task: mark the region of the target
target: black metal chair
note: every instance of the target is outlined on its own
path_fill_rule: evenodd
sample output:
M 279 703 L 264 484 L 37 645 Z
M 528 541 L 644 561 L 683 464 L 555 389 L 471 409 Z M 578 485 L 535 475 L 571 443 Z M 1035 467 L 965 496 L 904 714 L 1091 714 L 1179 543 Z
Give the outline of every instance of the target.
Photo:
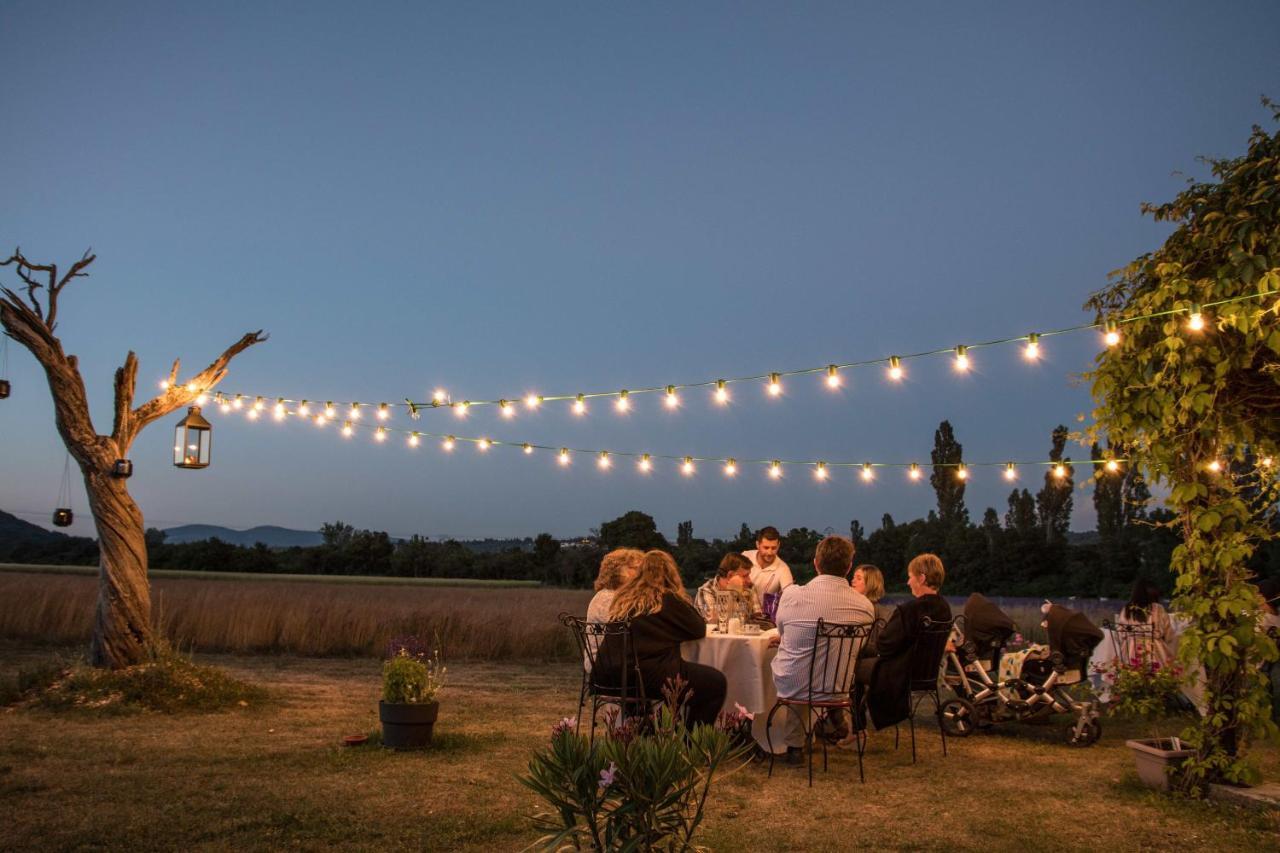
M 909 656 L 909 680 L 908 685 L 910 709 L 908 720 L 910 729 L 912 750 L 912 763 L 916 763 L 917 757 L 914 718 L 920 704 L 926 699 L 932 699 L 935 705 L 935 712 L 941 736 L 943 756 L 947 756 L 946 732 L 942 722 L 942 705 L 938 689 L 943 658 L 956 620 L 936 621 L 924 616 L 921 625 L 921 629 L 914 642 Z M 895 750 L 899 744 L 899 729 L 895 724 Z
M 577 731 L 581 728 L 583 711 L 589 700 L 591 708 L 589 741 L 593 742 L 600 707 L 604 705 L 618 705 L 620 723 L 631 713 L 639 712 L 641 716 L 649 714 L 654 700 L 646 696 L 632 639 L 630 620 L 591 622 L 567 613 L 560 613 L 560 621 L 571 630 L 583 659 L 583 671 L 578 708 Z
M 1141 662 L 1157 659 L 1155 625 L 1151 622 L 1117 622 L 1107 619 L 1102 621 L 1102 626 L 1110 636 L 1116 660 L 1127 666 L 1135 657 Z
M 771 726 L 776 713 L 782 706 L 799 715 L 805 738 L 804 748 L 808 756 L 808 784 L 813 785 L 813 745 L 816 722 L 813 717 L 824 718 L 833 710 L 840 709 L 848 711 L 852 725 L 855 705 L 851 697 L 858 651 L 871 633 L 872 625 L 831 623 L 819 618 L 815 628 L 814 644 L 809 656 L 809 676 L 806 690 L 802 696 L 778 697 L 766 720 L 766 738 L 770 755 L 769 774 L 771 778 L 775 757 L 772 749 Z M 858 757 L 860 780 L 865 781 L 863 770 L 863 740 L 858 738 Z M 822 743 L 824 773 L 828 763 L 827 745 L 824 739 Z

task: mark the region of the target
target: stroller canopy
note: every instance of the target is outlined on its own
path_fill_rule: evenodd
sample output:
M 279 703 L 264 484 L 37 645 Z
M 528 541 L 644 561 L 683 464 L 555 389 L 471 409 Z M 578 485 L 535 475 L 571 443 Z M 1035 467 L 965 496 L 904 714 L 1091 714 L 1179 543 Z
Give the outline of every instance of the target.
M 1085 666 L 1094 649 L 1101 641 L 1104 635 L 1082 612 L 1055 604 L 1051 606 L 1046 616 L 1047 630 L 1051 650 L 1062 653 L 1068 666 Z
M 1003 645 L 1016 630 L 1014 622 L 994 603 L 979 593 L 971 593 L 963 608 L 966 639 L 972 641 L 980 651 L 986 651 Z

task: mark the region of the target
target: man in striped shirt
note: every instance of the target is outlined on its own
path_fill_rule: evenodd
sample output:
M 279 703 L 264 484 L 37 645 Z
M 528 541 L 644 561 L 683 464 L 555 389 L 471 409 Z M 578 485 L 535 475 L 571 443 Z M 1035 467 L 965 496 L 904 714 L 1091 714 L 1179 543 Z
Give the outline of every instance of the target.
M 771 665 L 777 694 L 781 698 L 807 699 L 809 695 L 810 660 L 813 654 L 817 622 L 869 625 L 875 620 L 874 605 L 863 595 L 853 590 L 846 579 L 852 567 L 855 550 L 852 542 L 845 537 L 828 536 L 819 543 L 814 560 L 817 576 L 802 586 L 792 584 L 784 589 L 777 609 L 778 651 Z M 788 761 L 799 762 L 804 736 L 801 720 L 794 708 L 787 707 L 783 729 Z M 855 647 L 843 651 L 850 670 L 848 681 L 852 684 L 852 668 L 859 649 Z M 819 658 L 813 665 L 816 680 L 824 671 L 825 659 Z M 818 693 L 815 686 L 814 700 L 843 698 Z

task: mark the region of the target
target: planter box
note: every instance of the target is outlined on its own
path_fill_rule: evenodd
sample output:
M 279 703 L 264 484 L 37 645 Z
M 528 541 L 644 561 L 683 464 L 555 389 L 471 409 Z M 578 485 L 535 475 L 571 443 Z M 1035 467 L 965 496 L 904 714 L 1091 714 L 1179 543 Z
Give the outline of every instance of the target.
M 1134 752 L 1138 774 L 1142 782 L 1149 787 L 1163 791 L 1171 791 L 1170 773 L 1178 768 L 1183 761 L 1195 754 L 1195 750 L 1175 748 L 1174 739 L 1166 738 L 1159 739 L 1129 740 L 1125 744 Z
M 389 703 L 379 701 L 379 713 L 383 735 L 383 745 L 391 749 L 402 750 L 425 749 L 430 745 L 439 707 L 438 702 L 418 704 L 398 703 Z

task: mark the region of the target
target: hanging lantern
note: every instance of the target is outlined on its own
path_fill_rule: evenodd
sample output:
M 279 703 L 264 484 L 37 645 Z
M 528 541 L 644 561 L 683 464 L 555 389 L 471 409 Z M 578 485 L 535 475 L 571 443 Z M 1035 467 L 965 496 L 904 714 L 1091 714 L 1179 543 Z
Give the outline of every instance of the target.
M 10 380 L 0 379 L 0 399 L 5 399 L 10 396 L 11 388 Z
M 55 509 L 52 519 L 52 522 L 55 527 L 67 527 L 72 524 L 74 516 L 72 509 L 64 507 Z
M 181 468 L 198 469 L 207 467 L 210 462 L 211 434 L 211 425 L 200 413 L 200 407 L 191 405 L 186 416 L 177 423 L 175 433 L 174 456 L 174 465 Z
M 132 476 L 133 472 L 133 464 L 131 460 L 125 459 L 119 459 L 114 462 L 112 469 L 112 476 L 121 479 L 126 479 Z

